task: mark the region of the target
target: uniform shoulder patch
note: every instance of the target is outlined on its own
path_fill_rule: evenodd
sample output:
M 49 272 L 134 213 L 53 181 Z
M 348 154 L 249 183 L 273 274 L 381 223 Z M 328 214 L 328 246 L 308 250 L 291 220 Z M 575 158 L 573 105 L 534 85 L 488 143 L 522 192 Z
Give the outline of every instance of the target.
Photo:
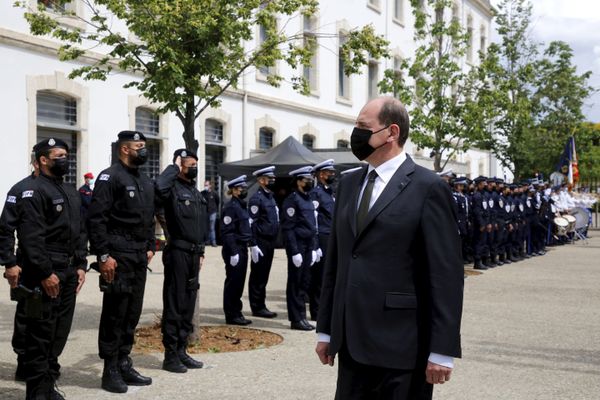
M 286 211 L 289 216 L 292 217 L 293 217 L 295 213 L 295 209 L 293 207 L 289 207 Z
M 231 217 L 228 216 L 224 216 L 223 221 L 225 225 L 227 225 L 231 223 L 232 221 Z
M 24 198 L 33 197 L 34 191 L 35 190 L 27 190 L 22 192 L 22 196 L 20 197 Z
M 315 200 L 312 201 L 314 202 L 312 202 L 315 209 L 318 209 L 319 205 L 319 202 Z
M 252 205 L 250 208 L 250 210 L 252 214 L 256 214 L 258 212 L 259 208 L 257 205 Z
M 110 175 L 108 174 L 101 174 L 99 178 L 97 179 L 100 181 L 108 181 L 110 177 Z
M 16 196 L 10 195 L 8 195 L 7 198 L 6 202 L 9 203 L 16 203 Z

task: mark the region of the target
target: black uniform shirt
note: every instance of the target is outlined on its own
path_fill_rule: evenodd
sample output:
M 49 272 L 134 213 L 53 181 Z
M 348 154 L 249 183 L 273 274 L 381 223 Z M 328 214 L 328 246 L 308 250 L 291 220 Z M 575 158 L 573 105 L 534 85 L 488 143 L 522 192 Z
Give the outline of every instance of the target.
M 96 182 L 90 207 L 88 213 L 88 228 L 91 247 L 96 255 L 111 254 L 111 243 L 109 235 L 128 236 L 133 240 L 146 243 L 146 250 L 155 251 L 154 220 L 154 185 L 148 176 L 137 169 L 128 167 L 120 161 L 100 173 Z

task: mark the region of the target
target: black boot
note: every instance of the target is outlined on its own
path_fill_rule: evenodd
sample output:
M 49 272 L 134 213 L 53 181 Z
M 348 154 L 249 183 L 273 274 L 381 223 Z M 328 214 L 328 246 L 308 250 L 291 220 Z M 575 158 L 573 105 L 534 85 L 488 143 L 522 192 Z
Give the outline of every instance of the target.
M 26 400 L 47 400 L 51 398 L 51 382 L 47 379 L 43 378 L 41 379 L 31 380 L 26 383 Z
M 487 270 L 488 268 L 484 265 L 483 264 L 481 260 L 476 260 L 474 265 L 474 269 L 477 270 Z
M 62 392 L 57 389 L 56 385 L 52 387 L 50 391 L 50 400 L 65 400 L 65 397 L 64 397 Z
M 127 393 L 128 387 L 120 373 L 116 360 L 104 360 L 104 369 L 102 377 L 102 383 L 101 388 L 109 392 L 116 393 Z
M 165 351 L 165 355 L 162 367 L 162 369 L 170 372 L 177 373 L 187 373 L 187 367 L 182 362 L 179 357 L 178 353 L 175 351 L 169 350 L 171 351 Z
M 132 360 L 128 356 L 119 360 L 119 369 L 124 381 L 127 385 L 136 386 L 146 386 L 152 384 L 152 378 L 143 376 L 137 371 L 133 368 Z
M 511 264 L 512 262 L 512 260 L 510 258 L 510 252 L 505 252 L 507 253 L 503 254 L 503 262 L 506 264 Z
M 180 346 L 178 349 L 177 356 L 178 354 L 179 359 L 184 366 L 190 369 L 201 369 L 204 365 L 202 361 L 196 360 L 189 355 L 186 351 L 186 346 Z
M 497 265 L 500 266 L 504 265 L 505 261 L 504 260 L 504 253 L 502 253 L 498 256 Z

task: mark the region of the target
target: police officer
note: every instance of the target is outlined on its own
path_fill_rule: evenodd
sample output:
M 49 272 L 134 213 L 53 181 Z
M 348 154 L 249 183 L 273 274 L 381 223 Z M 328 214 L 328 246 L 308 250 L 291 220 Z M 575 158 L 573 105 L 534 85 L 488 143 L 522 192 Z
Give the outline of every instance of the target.
M 292 329 L 307 331 L 315 329 L 306 319 L 305 297 L 308 293 L 310 281 L 310 268 L 317 260 L 318 243 L 317 238 L 317 223 L 315 215 L 315 209 L 309 194 L 313 187 L 312 166 L 305 166 L 290 172 L 295 190 L 284 201 L 282 207 L 282 229 L 288 261 L 288 276 L 286 290 L 286 295 L 288 314 Z
M 279 211 L 272 192 L 275 182 L 274 166 L 269 166 L 252 172 L 257 180 L 259 188 L 249 201 L 248 207 L 251 224 L 252 237 L 250 242 L 251 260 L 251 269 L 249 279 L 249 300 L 253 316 L 267 318 L 274 318 L 278 315 L 266 308 L 266 290 L 274 254 L 274 246 L 279 230 Z
M 20 199 L 17 204 L 18 221 L 17 230 L 19 246 L 22 251 L 22 273 L 20 278 L 22 286 L 34 292 L 24 300 L 26 312 L 24 365 L 27 382 L 26 399 L 59 399 L 63 398 L 54 388 L 60 369 L 58 358 L 65 346 L 71 326 L 75 305 L 75 297 L 85 280 L 86 261 L 84 244 L 81 236 L 80 199 L 75 188 L 64 183 L 62 178 L 68 171 L 68 145 L 60 139 L 51 138 L 34 145 L 34 151 L 40 170 L 40 175 L 24 184 Z
M 5 267 L 4 276 L 11 288 L 14 289 L 18 286 L 22 269 L 22 251 L 15 252 L 15 233 L 20 220 L 17 211 L 17 203 L 20 199 L 25 187 L 31 184 L 31 180 L 35 179 L 39 173 L 39 167 L 35 157 L 35 152 L 32 155 L 32 164 L 34 171 L 24 179 L 18 182 L 9 190 L 3 210 L 0 216 L 0 264 Z M 23 364 L 23 356 L 25 352 L 25 333 L 24 331 L 26 322 L 25 305 L 25 301 L 17 301 L 14 319 L 14 325 L 12 341 L 13 350 L 17 355 L 17 365 L 15 376 L 15 381 L 25 381 L 25 376 Z
M 463 194 L 467 181 L 465 177 L 464 177 L 454 179 L 453 184 L 453 197 L 456 205 L 457 225 L 458 223 L 459 234 L 461 239 L 462 253 L 464 263 L 466 263 L 468 236 L 469 205 L 467 197 Z
M 488 236 L 492 229 L 488 209 L 488 201 L 484 194 L 487 183 L 486 182 L 486 177 L 480 176 L 474 179 L 476 190 L 472 197 L 473 225 L 473 237 L 474 263 L 474 268 L 480 270 L 486 270 L 487 268 L 482 261 L 487 255 L 488 250 Z
M 489 250 L 489 257 L 484 264 L 489 268 L 495 268 L 498 264 L 496 260 L 498 241 L 497 241 L 499 227 L 497 217 L 498 195 L 496 191 L 496 177 L 487 178 L 486 192 L 484 193 L 484 197 L 487 201 L 488 205 L 488 211 L 490 223 L 492 227 L 487 236 L 487 246 Z
M 310 191 L 310 197 L 317 213 L 318 241 L 317 257 L 318 261 L 311 267 L 310 274 L 311 279 L 309 289 L 309 305 L 311 320 L 316 321 L 318 313 L 322 282 L 323 271 L 328 241 L 331 230 L 335 200 L 333 187 L 336 177 L 335 167 L 333 158 L 317 164 L 312 168 L 317 181 L 316 187 Z
M 242 315 L 243 304 L 241 300 L 246 277 L 248 258 L 248 244 L 251 240 L 252 236 L 246 202 L 247 190 L 246 175 L 242 175 L 228 182 L 228 194 L 232 199 L 223 207 L 221 231 L 223 244 L 222 251 L 222 256 L 225 263 L 226 276 L 223 295 L 223 307 L 227 324 L 244 326 L 253 323 Z
M 202 368 L 203 363 L 192 358 L 186 353 L 189 335 L 194 331 L 192 322 L 199 285 L 199 273 L 204 257 L 204 245 L 208 237 L 208 214 L 206 201 L 196 187 L 197 167 L 198 156 L 189 149 L 180 149 L 174 152 L 173 164 L 169 165 L 158 177 L 155 185 L 157 197 L 164 206 L 164 213 L 169 234 L 168 241 L 163 253 L 164 275 L 162 329 L 165 356 L 162 369 L 177 373 L 184 373 L 189 368 L 193 369 Z
M 99 174 L 95 186 L 88 216 L 88 226 L 89 238 L 92 250 L 97 255 L 101 277 L 101 286 L 104 291 L 99 332 L 99 355 L 104 361 L 104 369 L 102 379 L 102 388 L 108 392 L 123 393 L 128 390 L 128 385 L 136 386 L 151 385 L 152 379 L 141 375 L 135 370 L 129 356 L 134 340 L 135 329 L 141 315 L 148 264 L 153 256 L 155 248 L 154 221 L 154 185 L 148 176 L 138 168 L 147 161 L 146 137 L 141 133 L 134 131 L 123 131 L 118 134 L 117 145 L 119 160 Z

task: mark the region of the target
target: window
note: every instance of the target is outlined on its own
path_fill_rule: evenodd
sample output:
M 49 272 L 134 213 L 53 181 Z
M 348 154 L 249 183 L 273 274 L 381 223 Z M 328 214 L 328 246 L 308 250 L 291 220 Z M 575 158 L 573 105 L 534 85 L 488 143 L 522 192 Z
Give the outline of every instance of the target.
M 480 50 L 483 56 L 486 52 L 487 45 L 486 30 L 485 26 L 481 26 L 480 29 Z
M 452 20 L 460 23 L 460 12 L 459 5 L 456 3 L 454 3 L 452 7 Z
M 418 4 L 418 8 L 422 11 L 425 11 L 425 5 L 426 7 L 425 0 L 419 0 Z
M 344 73 L 345 64 L 343 60 L 342 54 L 342 50 L 343 46 L 347 40 L 347 36 L 343 33 L 339 33 L 338 63 L 338 97 L 346 99 L 350 99 L 350 84 L 349 77 Z
M 314 136 L 308 134 L 304 134 L 302 137 L 302 145 L 311 150 L 314 148 Z
M 263 127 L 264 128 L 260 128 L 259 133 L 259 149 L 263 150 L 267 150 L 273 147 L 273 132 L 271 129 Z
M 141 170 L 154 180 L 160 173 L 161 165 L 160 161 L 161 145 L 159 125 L 160 118 L 157 113 L 150 109 L 138 107 L 135 112 L 135 130 L 143 133 L 147 137 L 146 145 L 148 156 L 148 160 L 141 168 Z
M 223 143 L 223 125 L 219 122 L 215 120 L 211 119 L 207 119 L 205 125 L 205 138 L 206 142 L 219 143 Z
M 68 166 L 68 172 L 64 177 L 64 181 L 69 184 L 76 186 L 77 182 L 77 135 L 78 131 L 77 120 L 77 101 L 70 97 L 51 92 L 39 91 L 36 96 L 37 110 L 37 138 L 36 143 L 42 140 L 53 138 L 65 141 L 69 147 Z
M 404 22 L 404 0 L 394 0 L 394 6 L 393 15 L 394 19 L 400 22 Z
M 61 2 L 56 0 L 37 0 L 37 5 L 43 5 L 47 10 L 61 13 L 66 12 L 73 11 L 75 7 L 72 1 L 65 2 L 61 4 Z
M 468 36 L 467 51 L 466 57 L 468 62 L 472 62 L 473 58 L 473 40 L 474 42 L 473 33 L 474 35 L 473 28 L 473 19 L 470 15 L 467 19 L 467 32 Z
M 317 90 L 317 61 L 318 47 L 316 33 L 316 23 L 314 17 L 304 16 L 303 23 L 303 38 L 305 47 L 310 48 L 314 51 L 310 61 L 310 66 L 304 66 L 303 71 L 303 75 L 309 86 L 311 92 Z
M 219 164 L 223 163 L 225 158 L 225 149 L 223 146 L 211 145 L 205 145 L 205 179 L 213 182 L 214 190 L 219 192 L 221 187 L 221 179 L 218 173 L 218 168 Z
M 348 149 L 349 147 L 349 142 L 346 140 L 338 140 L 336 145 L 337 149 Z
M 262 25 L 259 25 L 259 36 L 258 41 L 259 39 L 258 47 L 262 46 L 267 40 L 268 39 L 268 35 L 266 27 Z M 274 74 L 275 72 L 275 67 L 273 66 L 260 66 L 259 69 L 260 73 L 265 76 Z
M 371 61 L 368 66 L 368 98 L 371 99 L 378 95 L 378 76 L 379 66 L 377 62 Z

